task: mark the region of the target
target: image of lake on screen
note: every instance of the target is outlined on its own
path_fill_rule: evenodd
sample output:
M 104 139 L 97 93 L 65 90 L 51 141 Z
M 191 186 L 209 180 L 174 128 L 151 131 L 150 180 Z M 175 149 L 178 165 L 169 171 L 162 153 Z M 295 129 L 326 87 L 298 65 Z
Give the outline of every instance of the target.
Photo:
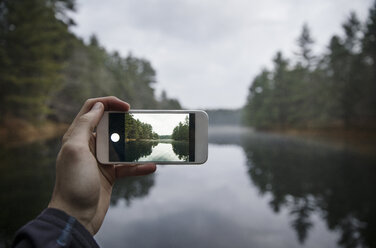
M 184 140 L 177 140 L 172 137 L 173 131 L 180 123 L 184 125 L 188 121 L 189 123 L 189 114 L 185 113 L 172 113 L 174 114 L 166 113 L 133 113 L 132 117 L 142 123 L 145 123 L 151 125 L 152 131 L 158 134 L 158 138 L 146 139 L 140 139 L 136 140 L 128 139 L 126 143 L 125 153 L 127 161 L 137 162 L 138 161 L 189 161 L 189 148 L 188 137 Z M 126 126 L 125 128 L 130 128 Z

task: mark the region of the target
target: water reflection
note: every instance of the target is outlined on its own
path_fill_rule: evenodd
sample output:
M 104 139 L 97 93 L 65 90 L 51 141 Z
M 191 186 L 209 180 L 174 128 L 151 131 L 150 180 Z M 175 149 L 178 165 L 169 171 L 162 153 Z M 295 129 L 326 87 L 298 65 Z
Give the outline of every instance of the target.
M 55 162 L 57 154 L 60 148 L 60 138 L 17 147 L 12 147 L 0 146 L 0 204 L 1 208 L 0 215 L 0 247 L 9 247 L 16 231 L 22 226 L 37 216 L 43 209 L 47 207 L 53 189 L 55 173 Z M 124 199 L 129 206 L 134 198 L 146 196 L 151 188 L 154 184 L 154 175 L 150 175 L 146 177 L 129 177 L 118 181 L 114 186 L 111 204 L 115 205 L 119 199 Z
M 253 133 L 236 135 L 222 133 L 210 136 L 210 143 L 228 145 L 219 150 L 212 146 L 210 156 L 216 160 L 200 167 L 161 167 L 156 175 L 128 178 L 118 181 L 114 187 L 108 219 L 109 230 L 104 227 L 102 237 L 106 237 L 116 246 L 120 245 L 113 236 L 117 233 L 124 236 L 127 230 L 127 238 L 124 242 L 136 241 L 140 232 L 164 244 L 168 244 L 171 232 L 177 232 L 176 225 L 183 229 L 179 241 L 173 240 L 182 247 L 190 247 L 193 237 L 197 238 L 197 245 L 204 241 L 207 247 L 215 245 L 220 248 L 224 241 L 238 242 L 239 247 L 249 246 L 258 237 L 263 240 L 270 235 L 281 236 L 289 240 L 287 231 L 279 229 L 273 233 L 266 230 L 265 218 L 271 221 L 276 220 L 287 223 L 296 234 L 295 242 L 300 241 L 302 245 L 320 244 L 322 233 L 327 234 L 328 230 L 322 226 L 322 222 L 335 234 L 338 244 L 343 247 L 376 247 L 376 240 L 373 234 L 376 230 L 376 187 L 374 182 L 376 178 L 375 158 L 361 156 L 344 150 L 284 137 Z M 38 214 L 47 206 L 53 186 L 55 161 L 60 143 L 58 139 L 14 148 L 0 147 L 0 241 L 0 245 L 9 245 L 15 231 Z M 181 143 L 174 143 L 171 148 L 176 155 L 185 158 L 184 148 L 180 148 Z M 139 149 L 144 149 L 144 154 L 151 153 L 156 144 L 149 144 Z M 220 231 L 227 235 L 222 238 L 211 239 Z M 279 218 L 287 212 L 288 222 Z M 257 191 L 256 198 L 248 199 L 249 195 Z M 316 226 L 323 229 L 318 238 Z M 242 187 L 237 183 L 243 180 L 246 184 Z M 125 222 L 130 226 L 128 230 L 122 226 Z M 111 223 L 111 214 L 117 221 Z M 265 225 L 263 228 L 257 229 L 257 225 Z M 121 215 L 125 218 L 124 222 L 120 221 Z M 275 247 L 278 242 L 268 246 Z M 299 245 L 289 243 L 290 247 Z M 135 201 L 136 197 L 144 201 Z M 268 211 L 272 216 L 265 216 Z
M 53 187 L 54 179 L 54 166 L 59 140 L 53 140 L 47 142 L 37 143 L 15 148 L 0 147 L 0 204 L 1 208 L 0 215 L 0 246 L 9 246 L 16 230 L 39 214 L 41 210 L 45 208 L 49 201 Z
M 113 188 L 111 199 L 111 205 L 116 205 L 119 200 L 123 199 L 126 201 L 126 205 L 129 206 L 131 205 L 131 201 L 135 198 L 140 198 L 144 197 L 148 195 L 149 191 L 154 185 L 154 174 L 150 175 L 137 177 L 130 177 L 121 179 L 117 181 Z
M 189 143 L 184 141 L 174 141 L 176 142 L 172 142 L 173 152 L 178 156 L 179 160 L 188 161 L 189 155 Z
M 161 140 L 149 141 L 145 141 L 139 140 L 137 141 L 129 141 L 125 143 L 125 152 L 126 150 L 125 159 L 127 162 L 142 161 L 188 161 L 189 155 L 189 143 L 185 141 Z
M 124 149 L 126 152 L 125 157 L 125 161 L 128 162 L 138 161 L 141 157 L 145 157 L 149 156 L 152 152 L 152 148 L 158 145 L 158 141 L 128 141 L 130 142 L 125 142 L 125 149 Z
M 309 232 L 314 226 L 311 216 L 315 213 L 320 215 L 326 222 L 329 229 L 341 232 L 338 244 L 344 247 L 376 247 L 376 217 L 375 213 L 376 207 L 376 164 L 374 158 L 361 156 L 345 150 L 341 150 L 314 143 L 309 143 L 299 140 L 277 136 L 253 134 L 242 138 L 233 138 L 230 142 L 236 143 L 242 146 L 247 158 L 248 173 L 252 182 L 263 196 L 271 195 L 270 206 L 273 211 L 277 213 L 284 208 L 289 211 L 291 226 L 296 232 L 298 240 L 302 243 L 307 239 Z M 213 137 L 214 141 L 220 144 L 226 143 L 226 139 L 219 137 Z
M 252 181 L 258 188 L 261 194 L 272 193 L 272 199 L 269 204 L 276 213 L 282 208 L 288 208 L 291 218 L 291 226 L 295 229 L 300 242 L 304 242 L 313 225 L 310 218 L 314 211 L 318 213 L 326 220 L 329 229 L 341 232 L 341 237 L 338 243 L 345 247 L 369 246 L 374 247 L 376 240 L 374 235 L 376 224 L 375 214 L 376 206 L 376 189 L 374 181 L 376 177 L 375 160 L 357 155 L 347 151 L 332 149 L 318 145 L 306 144 L 302 142 L 292 141 L 288 142 L 282 139 L 253 138 L 244 140 L 243 145 L 248 161 L 247 165 L 249 169 L 248 172 Z

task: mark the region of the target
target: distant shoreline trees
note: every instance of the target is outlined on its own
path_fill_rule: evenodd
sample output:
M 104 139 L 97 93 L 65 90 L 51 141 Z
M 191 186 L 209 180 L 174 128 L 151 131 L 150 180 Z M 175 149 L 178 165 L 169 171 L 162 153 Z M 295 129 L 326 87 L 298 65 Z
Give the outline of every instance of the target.
M 361 23 L 355 13 L 351 13 L 343 26 L 344 36 L 332 36 L 327 51 L 321 55 L 314 55 L 312 49 L 313 41 L 308 26 L 304 24 L 302 32 L 297 41 L 299 49 L 297 53 L 296 63 L 292 63 L 290 59 L 285 58 L 280 51 L 274 57 L 272 70 L 264 69 L 255 77 L 250 87 L 247 102 L 244 108 L 244 121 L 248 125 L 263 129 L 309 128 L 344 127 L 342 128 L 371 127 L 376 126 L 376 0 L 369 12 L 369 16 L 365 23 Z
M 183 122 L 179 122 L 179 123 L 173 130 L 172 136 L 170 137 L 175 140 L 179 140 L 188 141 L 189 139 L 189 120 L 188 115 Z
M 159 135 L 159 139 L 172 139 L 172 136 L 170 135 Z
M 153 128 L 151 124 L 145 123 L 137 119 L 135 119 L 133 114 L 125 114 L 125 138 L 128 140 L 139 140 L 143 139 L 148 140 L 156 140 L 169 139 L 187 141 L 189 140 L 189 120 L 188 115 L 184 121 L 179 123 L 173 130 L 172 135 L 159 135 L 153 131 Z

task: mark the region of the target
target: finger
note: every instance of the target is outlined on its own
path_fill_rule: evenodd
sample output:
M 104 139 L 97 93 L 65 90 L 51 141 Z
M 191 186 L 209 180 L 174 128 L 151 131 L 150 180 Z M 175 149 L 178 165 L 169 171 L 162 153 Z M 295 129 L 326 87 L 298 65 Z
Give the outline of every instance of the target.
M 81 117 L 90 111 L 93 107 L 95 103 L 100 102 L 104 105 L 104 110 L 124 111 L 128 111 L 130 107 L 129 104 L 113 96 L 107 96 L 109 97 L 104 97 L 89 99 L 87 100 L 71 124 L 63 138 L 63 143 L 64 143 L 71 137 L 73 132 L 75 128 L 78 124 L 77 124 Z
M 104 106 L 105 111 L 127 111 L 130 109 L 130 105 L 127 103 L 113 96 L 106 96 L 108 97 L 93 98 L 86 101 L 81 109 L 77 115 L 75 119 L 79 118 L 81 116 L 89 111 L 93 106 L 96 102 L 102 102 Z
M 128 176 L 137 176 L 150 174 L 155 172 L 156 170 L 156 164 L 155 164 L 149 163 L 151 164 L 144 164 L 140 165 L 132 166 L 119 165 L 115 167 L 115 172 L 116 178 L 120 178 Z
M 71 135 L 72 138 L 87 142 L 93 137 L 92 134 L 95 128 L 98 124 L 103 115 L 104 107 L 104 106 L 101 102 L 97 102 L 92 107 L 90 111 L 79 117 L 76 121 L 72 126 Z

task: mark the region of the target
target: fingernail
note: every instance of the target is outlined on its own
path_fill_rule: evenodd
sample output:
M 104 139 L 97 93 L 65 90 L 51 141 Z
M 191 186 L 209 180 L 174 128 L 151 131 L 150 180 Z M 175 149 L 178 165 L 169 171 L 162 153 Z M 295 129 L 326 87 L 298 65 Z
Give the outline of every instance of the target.
M 100 102 L 96 102 L 92 108 L 92 110 L 97 110 L 102 108 L 103 104 Z

